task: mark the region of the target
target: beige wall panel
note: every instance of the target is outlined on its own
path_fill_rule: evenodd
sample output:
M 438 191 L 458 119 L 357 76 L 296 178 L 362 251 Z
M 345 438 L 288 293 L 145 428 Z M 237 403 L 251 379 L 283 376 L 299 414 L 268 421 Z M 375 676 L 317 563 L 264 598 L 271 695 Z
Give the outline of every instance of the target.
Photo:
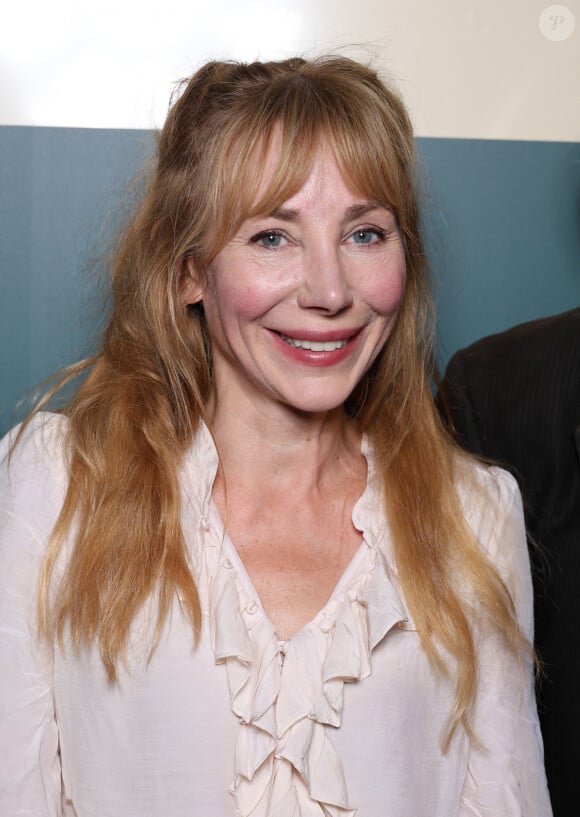
M 374 62 L 384 73 L 393 77 L 411 109 L 418 134 L 426 136 L 580 141 L 580 0 L 568 0 L 561 12 L 544 15 L 542 33 L 539 17 L 550 4 L 542 0 L 356 0 L 188 0 L 102 0 L 92 3 L 69 0 L 25 0 L 5 5 L 0 36 L 0 124 L 106 127 L 151 127 L 162 123 L 173 82 L 210 58 L 278 58 L 298 53 L 314 54 L 339 50 Z

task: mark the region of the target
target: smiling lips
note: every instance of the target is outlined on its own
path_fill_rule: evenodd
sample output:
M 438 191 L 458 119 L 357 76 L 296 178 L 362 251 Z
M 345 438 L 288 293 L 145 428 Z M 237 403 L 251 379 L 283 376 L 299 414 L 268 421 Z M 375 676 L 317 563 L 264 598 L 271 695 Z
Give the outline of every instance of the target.
M 312 366 L 331 366 L 339 363 L 350 356 L 360 336 L 361 327 L 354 329 L 335 330 L 323 332 L 301 331 L 299 336 L 292 335 L 282 332 L 272 332 L 287 356 L 296 362 Z
M 344 347 L 349 340 L 345 338 L 336 340 L 331 340 L 319 341 L 306 339 L 296 338 L 281 334 L 282 339 L 288 344 L 295 348 L 299 348 L 309 350 L 316 352 L 331 352 Z

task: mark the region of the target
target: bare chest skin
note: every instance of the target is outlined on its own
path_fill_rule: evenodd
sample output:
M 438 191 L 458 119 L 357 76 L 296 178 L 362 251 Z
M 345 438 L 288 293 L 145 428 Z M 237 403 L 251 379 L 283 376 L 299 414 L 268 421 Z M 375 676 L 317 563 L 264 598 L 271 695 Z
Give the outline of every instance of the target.
M 250 504 L 228 488 L 226 510 L 222 483 L 218 480 L 214 490 L 214 497 L 228 533 L 246 569 L 267 615 L 273 624 L 280 640 L 286 640 L 298 631 L 318 613 L 328 600 L 345 570 L 360 546 L 362 538 L 352 523 L 352 508 L 364 490 L 366 479 L 366 463 L 360 462 L 357 474 L 344 474 L 331 481 L 329 489 L 305 495 L 298 485 L 296 492 L 270 490 L 263 493 L 260 502 Z

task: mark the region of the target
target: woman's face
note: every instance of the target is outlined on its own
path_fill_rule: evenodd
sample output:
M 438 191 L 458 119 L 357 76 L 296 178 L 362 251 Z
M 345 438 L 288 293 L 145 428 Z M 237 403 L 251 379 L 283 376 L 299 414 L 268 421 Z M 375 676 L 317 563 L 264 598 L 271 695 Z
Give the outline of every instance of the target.
M 211 263 L 202 300 L 212 344 L 217 403 L 242 411 L 244 403 L 262 412 L 276 407 L 314 413 L 325 412 L 343 404 L 384 346 L 393 327 L 402 299 L 405 283 L 405 257 L 396 221 L 391 211 L 352 192 L 341 175 L 330 146 L 323 142 L 318 150 L 309 177 L 301 189 L 272 213 L 247 219 L 236 234 Z M 274 170 L 276 155 L 270 157 L 264 181 L 265 186 Z

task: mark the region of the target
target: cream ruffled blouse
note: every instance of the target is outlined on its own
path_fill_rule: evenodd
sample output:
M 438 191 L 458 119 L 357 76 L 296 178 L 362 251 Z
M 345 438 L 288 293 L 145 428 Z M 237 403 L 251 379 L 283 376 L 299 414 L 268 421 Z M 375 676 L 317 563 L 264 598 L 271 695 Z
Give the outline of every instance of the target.
M 343 684 L 359 681 L 371 675 L 371 651 L 394 625 L 408 620 L 406 610 L 388 577 L 385 560 L 372 535 L 362 524 L 361 506 L 369 499 L 368 493 L 355 512 L 355 526 L 365 534 L 364 541 L 329 599 L 317 616 L 290 639 L 280 643 L 274 627 L 264 612 L 245 569 L 222 528 L 213 506 L 202 530 L 204 568 L 208 586 L 207 609 L 215 660 L 226 665 L 230 695 L 230 707 L 240 723 L 235 752 L 235 776 L 231 788 L 239 813 L 245 817 L 269 817 L 274 814 L 316 817 L 326 813 L 335 817 L 354 814 L 340 758 L 325 727 L 341 727 L 344 701 Z
M 366 489 L 354 508 L 353 521 L 364 540 L 322 610 L 292 638 L 280 643 L 210 497 L 218 460 L 210 433 L 202 425 L 182 467 L 183 525 L 202 604 L 203 624 L 200 644 L 192 650 L 190 632 L 177 602 L 151 660 L 144 647 L 152 627 L 146 610 L 135 624 L 131 652 L 117 687 L 108 685 L 96 648 L 79 653 L 36 644 L 30 629 L 37 568 L 66 485 L 61 436 L 64 419 L 48 415 L 36 421 L 15 460 L 10 481 L 4 466 L 0 512 L 0 583 L 0 624 L 0 661 L 7 670 L 0 682 L 0 724 L 10 721 L 10 728 L 0 727 L 0 814 L 34 813 L 36 817 L 281 817 L 488 817 L 546 817 L 550 816 L 530 665 L 521 670 L 491 636 L 479 643 L 480 683 L 473 721 L 482 749 L 459 730 L 446 756 L 441 753 L 441 736 L 453 703 L 453 685 L 434 671 L 424 655 L 396 581 L 391 542 L 369 446 L 362 442 L 369 469 Z M 480 479 L 495 498 L 495 506 L 485 513 L 478 495 L 464 491 L 465 511 L 471 524 L 512 590 L 522 626 L 530 633 L 532 610 L 530 577 L 519 496 L 512 478 L 498 469 L 481 469 Z

